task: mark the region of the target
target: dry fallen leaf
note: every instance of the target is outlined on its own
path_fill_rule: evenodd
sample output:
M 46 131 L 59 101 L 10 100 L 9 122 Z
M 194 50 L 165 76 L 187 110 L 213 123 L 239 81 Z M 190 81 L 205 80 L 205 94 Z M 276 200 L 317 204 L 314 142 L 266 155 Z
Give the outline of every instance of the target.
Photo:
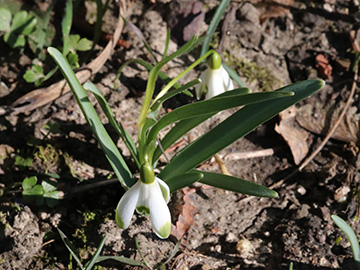
M 196 209 L 193 205 L 192 202 L 190 195 L 194 193 L 196 189 L 192 188 L 186 187 L 179 191 L 183 193 L 182 200 L 182 201 L 179 207 L 182 209 L 178 209 L 180 212 L 178 219 L 175 226 L 173 225 L 171 229 L 171 235 L 175 237 L 178 240 L 180 240 L 182 236 L 186 233 L 187 233 L 194 221 L 193 217 Z M 182 242 L 184 245 L 185 243 L 184 238 Z
M 308 148 L 308 143 L 309 133 L 303 129 L 298 126 L 295 121 L 295 118 L 297 110 L 294 106 L 280 113 L 280 123 L 275 126 L 275 131 L 282 136 L 289 146 L 296 165 L 300 164 L 300 163 L 307 154 L 309 149 Z
M 332 69 L 333 69 L 329 62 L 325 56 L 321 54 L 318 54 L 316 57 L 315 62 L 316 60 L 316 67 L 318 71 L 320 74 L 320 76 L 326 79 L 328 79 L 330 78 L 332 73 Z
M 327 133 L 334 124 L 342 110 L 343 104 L 339 106 L 333 111 L 333 104 L 329 104 L 325 109 L 321 103 L 317 103 L 313 105 L 305 105 L 300 108 L 296 117 L 296 120 L 300 126 L 309 131 L 321 135 L 326 135 Z M 359 122 L 360 116 L 357 112 L 357 107 L 350 107 L 347 111 L 345 116 L 335 131 L 331 138 L 346 142 L 354 142 L 359 144 L 360 141 L 358 136 L 359 132 Z

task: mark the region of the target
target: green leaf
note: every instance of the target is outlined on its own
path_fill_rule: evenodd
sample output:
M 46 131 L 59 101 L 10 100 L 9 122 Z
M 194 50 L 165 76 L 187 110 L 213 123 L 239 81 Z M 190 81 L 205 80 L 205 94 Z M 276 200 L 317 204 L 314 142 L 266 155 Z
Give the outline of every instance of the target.
M 58 205 L 59 201 L 61 198 L 59 191 L 54 190 L 56 191 L 46 192 L 43 196 L 47 205 L 51 208 L 52 208 Z
M 175 176 L 176 177 L 171 178 L 166 181 L 167 185 L 169 186 L 170 192 L 175 192 L 175 191 L 190 185 L 194 183 L 195 182 L 200 181 L 203 177 L 203 173 L 199 171 L 192 171 L 192 172 Z
M 163 138 L 160 143 L 164 151 L 189 131 L 212 116 L 217 113 L 210 113 L 212 114 L 204 115 L 199 117 L 187 119 L 180 121 L 173 127 L 170 130 Z M 247 88 L 240 88 L 230 91 L 226 92 L 217 96 L 213 97 L 213 99 L 230 96 L 234 96 L 243 94 L 247 94 L 251 91 Z M 162 153 L 161 148 L 157 147 L 153 159 L 155 163 Z
M 118 134 L 122 139 L 129 150 L 138 167 L 139 168 L 140 168 L 140 164 L 138 159 L 138 155 L 136 146 L 133 140 L 126 130 L 122 125 L 122 124 L 115 119 L 114 114 L 101 92 L 93 83 L 89 82 L 88 82 L 84 84 L 84 89 L 94 94 L 103 111 L 107 117 L 111 125 L 114 127 Z
M 10 30 L 10 24 L 12 16 L 11 11 L 5 8 L 0 8 L 0 31 L 6 31 Z
M 26 71 L 23 77 L 28 83 L 33 83 L 37 81 L 39 81 L 45 77 L 43 72 L 43 68 L 41 66 L 34 64 L 30 69 Z
M 25 11 L 20 11 L 15 14 L 11 24 L 10 29 L 4 36 L 4 41 L 8 43 L 11 47 L 15 48 L 20 47 L 24 47 L 25 45 L 25 35 L 29 35 L 33 30 L 37 22 L 37 20 L 34 16 L 30 15 Z
M 209 46 L 217 27 L 223 14 L 224 14 L 225 10 L 228 5 L 230 1 L 231 0 L 222 0 L 215 13 L 214 16 L 213 16 L 208 29 L 206 33 L 206 37 L 203 44 L 201 51 L 201 56 L 205 54 L 209 49 Z
M 263 197 L 274 198 L 278 196 L 276 192 L 268 188 L 258 184 L 242 179 L 227 175 L 210 172 L 206 172 L 197 170 L 193 170 L 190 172 L 198 172 L 203 174 L 203 178 L 199 181 L 202 183 L 215 187 L 240 193 L 254 196 Z
M 35 184 L 36 186 L 37 181 L 37 177 L 35 176 L 31 176 L 33 177 L 26 178 L 23 180 L 22 187 L 25 191 L 25 189 L 31 189 Z
M 78 56 L 77 54 L 73 52 L 69 52 L 68 56 L 67 54 L 67 59 L 69 64 L 72 69 L 80 68 L 79 67 L 79 63 Z
M 168 28 L 167 31 L 165 42 L 165 46 L 162 58 L 165 58 L 167 55 L 169 45 L 170 37 L 170 28 Z
M 14 164 L 15 166 L 24 167 L 30 167 L 32 166 L 33 158 L 31 157 L 23 157 L 18 155 L 18 156 L 15 157 L 15 160 Z
M 65 9 L 65 13 L 61 24 L 62 26 L 62 33 L 63 37 L 68 36 L 69 36 L 71 27 L 72 25 L 73 9 L 73 5 L 72 0 L 67 0 L 66 3 Z
M 237 83 L 239 87 L 246 87 L 246 86 L 242 81 L 241 79 L 233 69 L 228 66 L 224 63 L 222 63 L 222 65 L 224 68 L 228 73 L 231 78 Z
M 71 242 L 69 240 L 65 234 L 58 228 L 57 227 L 58 233 L 59 231 L 60 236 L 66 247 L 69 251 L 76 261 L 80 269 L 84 270 L 84 268 L 81 262 L 81 261 L 77 255 L 76 249 L 75 248 Z
M 85 117 L 102 148 L 108 160 L 115 172 L 121 183 L 124 187 L 131 187 L 135 182 L 130 171 L 118 149 L 105 129 L 85 92 L 68 63 L 61 53 L 56 49 L 52 47 L 48 47 L 48 52 L 54 59 L 62 71 L 64 76 L 68 82 L 77 102 L 81 109 Z
M 254 129 L 280 112 L 319 90 L 325 83 L 321 80 L 308 80 L 286 86 L 277 90 L 283 92 L 294 92 L 294 96 L 281 98 L 276 100 L 265 101 L 245 106 L 211 130 L 187 146 L 166 165 L 158 177 L 164 180 L 186 172 L 194 168 L 218 152 L 238 139 L 244 136 Z
M 90 50 L 92 46 L 92 42 L 86 38 L 81 38 L 78 42 L 76 46 L 76 50 L 81 51 L 86 51 Z
M 188 52 L 196 47 L 203 39 L 203 37 L 199 38 L 195 35 L 194 37 L 185 44 L 177 51 L 167 57 L 164 58 L 159 62 L 150 70 L 146 89 L 145 94 L 144 100 L 141 112 L 140 111 L 139 121 L 138 125 L 143 125 L 142 121 L 144 121 L 148 112 L 155 87 L 155 84 L 160 70 L 165 64 L 184 53 Z
M 42 49 L 51 45 L 51 43 L 55 35 L 55 29 L 51 23 L 50 24 L 51 15 L 53 12 L 53 8 L 57 1 L 52 1 L 49 7 L 44 11 L 37 11 L 36 17 L 38 21 L 35 26 L 35 30 L 29 35 L 28 40 L 29 46 L 33 53 L 38 54 L 38 58 L 44 61 L 46 57 L 46 55 Z
M 45 179 L 47 180 L 43 180 L 41 184 L 45 192 L 46 193 L 51 192 L 55 190 L 56 190 L 56 182 L 49 179 Z
M 195 79 L 191 81 L 182 86 L 177 88 L 173 90 L 168 92 L 160 98 L 152 105 L 151 110 L 152 111 L 156 111 L 159 109 L 163 102 L 180 93 L 185 91 L 190 88 L 201 82 L 199 79 Z
M 101 262 L 107 260 L 113 260 L 126 264 L 136 266 L 142 266 L 144 265 L 140 262 L 123 256 L 101 256 L 97 258 L 96 262 Z
M 190 104 L 185 105 L 174 110 L 162 117 L 157 123 L 151 130 L 148 136 L 149 140 L 153 140 L 157 135 L 159 131 L 168 125 L 177 121 L 201 116 L 219 112 L 220 111 L 253 103 L 257 103 L 266 100 L 280 98 L 293 95 L 293 92 L 282 92 L 269 92 L 253 93 L 235 96 L 225 97 L 221 97 L 214 99 L 205 100 Z
M 360 269 L 360 248 L 359 241 L 355 233 L 349 224 L 348 224 L 341 218 L 336 215 L 332 215 L 331 217 L 332 219 L 335 223 L 345 234 L 349 241 L 351 245 L 354 259 L 357 265 L 358 269 Z
M 91 270 L 97 261 L 100 254 L 105 244 L 106 236 L 106 234 L 101 241 L 94 255 L 90 261 L 85 265 L 86 270 Z
M 40 185 L 36 185 L 31 188 L 25 189 L 24 189 L 22 193 L 23 196 L 42 196 L 44 193 L 43 187 Z
M 37 20 L 34 16 L 30 15 L 25 11 L 20 11 L 15 14 L 12 22 L 10 31 L 18 34 L 29 35 L 33 30 L 37 22 Z

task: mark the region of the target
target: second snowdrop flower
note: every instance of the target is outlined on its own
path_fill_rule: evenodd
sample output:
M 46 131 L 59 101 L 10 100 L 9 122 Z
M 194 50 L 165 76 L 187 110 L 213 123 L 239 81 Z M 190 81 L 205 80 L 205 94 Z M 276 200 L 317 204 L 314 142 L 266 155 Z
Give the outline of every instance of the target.
M 201 83 L 195 88 L 197 98 L 199 99 L 203 96 L 205 96 L 205 99 L 209 99 L 215 96 L 234 89 L 233 83 L 228 73 L 223 67 L 221 63 L 221 56 L 215 52 L 210 57 L 208 63 L 208 68 L 200 75 Z

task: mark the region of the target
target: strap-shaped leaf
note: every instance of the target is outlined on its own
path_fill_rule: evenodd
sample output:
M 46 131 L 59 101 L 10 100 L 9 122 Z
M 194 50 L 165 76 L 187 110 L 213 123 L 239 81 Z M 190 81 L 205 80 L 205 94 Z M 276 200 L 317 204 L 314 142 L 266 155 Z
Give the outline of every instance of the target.
M 198 38 L 195 34 L 195 36 L 185 44 L 178 50 L 172 54 L 164 58 L 159 62 L 150 70 L 146 89 L 145 94 L 143 105 L 140 114 L 139 118 L 138 125 L 142 126 L 145 119 L 148 112 L 155 87 L 155 83 L 161 68 L 167 63 L 177 57 L 195 48 L 204 38 L 205 37 L 202 37 Z
M 59 51 L 55 48 L 49 46 L 48 51 L 60 68 L 70 87 L 80 108 L 102 148 L 108 160 L 122 185 L 126 187 L 131 187 L 135 182 L 130 171 L 118 149 L 105 129 L 98 116 L 87 95 L 67 61 Z
M 194 118 L 186 119 L 178 122 L 164 137 L 161 141 L 161 146 L 156 149 L 153 159 L 155 163 L 162 153 L 162 152 L 161 147 L 165 150 L 173 144 L 190 130 L 206 120 L 217 113 L 211 113 L 209 114 Z M 220 95 L 213 97 L 212 99 L 228 96 L 233 96 L 250 93 L 250 89 L 246 88 L 239 88 L 234 90 L 226 92 Z
M 190 185 L 194 183 L 195 182 L 200 181 L 203 177 L 203 173 L 200 171 L 195 171 L 195 170 L 188 173 L 180 175 L 174 176 L 176 177 L 171 178 L 166 181 L 167 185 L 169 186 L 170 192 L 175 192 L 175 191 Z
M 140 262 L 123 256 L 101 256 L 97 258 L 96 263 L 101 262 L 107 260 L 113 260 L 126 264 L 136 266 L 143 266 L 143 263 Z
M 106 234 L 101 241 L 94 255 L 90 261 L 85 264 L 85 269 L 88 270 L 92 270 L 93 268 L 93 267 L 97 261 L 100 254 L 105 244 L 106 236 Z
M 344 232 L 350 243 L 352 248 L 353 254 L 354 259 L 358 267 L 359 270 L 360 268 L 360 248 L 359 241 L 355 233 L 349 224 L 346 223 L 343 219 L 336 215 L 332 215 L 331 217 L 332 219 L 339 228 Z
M 193 170 L 190 172 L 198 172 L 203 174 L 203 177 L 200 182 L 211 186 L 244 194 L 256 196 L 261 197 L 265 197 L 274 198 L 278 196 L 276 192 L 264 186 L 242 179 L 227 175 L 210 172 L 206 172 L 197 170 Z
M 161 118 L 151 130 L 149 134 L 149 140 L 153 140 L 157 135 L 159 131 L 168 125 L 177 121 L 200 116 L 207 115 L 211 113 L 216 113 L 220 111 L 249 104 L 260 102 L 266 100 L 274 99 L 293 95 L 292 92 L 279 92 L 262 92 L 226 97 L 221 97 L 214 99 L 205 100 L 182 106 L 172 111 Z
M 215 13 L 212 19 L 208 29 L 206 33 L 206 38 L 204 41 L 201 51 L 201 56 L 205 54 L 208 50 L 212 39 L 218 25 L 223 14 L 224 14 L 225 10 L 228 5 L 230 1 L 231 0 L 222 0 Z
M 77 255 L 76 249 L 64 233 L 58 228 L 57 229 L 58 231 L 60 236 L 66 247 L 69 251 L 73 257 L 76 261 L 78 265 L 81 270 L 84 270 L 84 268 L 81 262 L 81 261 Z
M 294 92 L 294 96 L 247 105 L 238 111 L 211 130 L 187 146 L 166 165 L 159 175 L 164 181 L 179 174 L 183 174 L 194 168 L 218 152 L 238 139 L 244 136 L 261 124 L 276 115 L 283 110 L 298 102 L 319 90 L 325 83 L 321 80 L 308 80 L 289 85 L 275 91 L 290 92 Z
M 99 89 L 92 83 L 87 81 L 84 85 L 84 89 L 92 93 L 96 98 L 101 107 L 108 119 L 110 124 L 114 127 L 117 132 L 122 139 L 129 150 L 133 158 L 138 166 L 138 168 L 140 168 L 140 164 L 138 160 L 137 151 L 136 145 L 131 137 L 121 123 L 116 120 L 114 116 L 114 114 L 112 110 Z
M 189 82 L 184 85 L 174 89 L 174 90 L 168 92 L 156 101 L 151 107 L 151 111 L 156 111 L 159 109 L 163 102 L 178 94 L 187 90 L 187 89 L 192 87 L 201 82 L 199 79 L 195 79 Z

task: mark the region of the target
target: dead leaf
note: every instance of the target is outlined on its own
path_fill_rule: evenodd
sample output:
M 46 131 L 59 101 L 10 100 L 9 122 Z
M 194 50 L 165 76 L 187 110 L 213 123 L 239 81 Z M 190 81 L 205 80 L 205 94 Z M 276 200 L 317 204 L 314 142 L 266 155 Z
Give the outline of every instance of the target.
M 332 73 L 332 69 L 333 69 L 329 62 L 325 56 L 321 54 L 318 54 L 316 57 L 315 62 L 316 60 L 316 67 L 322 78 L 328 79 L 330 78 Z
M 279 124 L 275 126 L 275 131 L 282 136 L 289 146 L 295 163 L 297 166 L 309 152 L 308 143 L 309 133 L 303 129 L 298 126 L 295 121 L 295 118 L 297 111 L 296 107 L 293 106 L 284 111 L 279 114 L 281 119 Z
M 343 106 L 339 106 L 333 111 L 333 104 L 329 104 L 324 109 L 323 104 L 317 103 L 314 105 L 305 105 L 300 108 L 296 117 L 296 120 L 300 126 L 309 131 L 321 135 L 326 135 L 327 133 L 334 124 L 338 118 L 342 110 Z M 356 142 L 359 146 L 359 122 L 360 116 L 357 112 L 357 107 L 350 107 L 347 111 L 345 116 L 335 131 L 331 138 L 346 142 Z
M 179 207 L 181 207 L 180 213 L 178 217 L 178 219 L 175 226 L 173 225 L 171 229 L 171 235 L 175 237 L 179 241 L 183 235 L 187 233 L 194 221 L 193 217 L 195 213 L 196 208 L 193 206 L 191 197 L 189 196 L 195 192 L 195 188 L 184 187 L 181 191 L 183 194 L 182 201 Z M 184 244 L 186 243 L 184 238 L 183 237 L 182 243 Z
M 260 12 L 260 16 L 259 16 L 261 24 L 263 23 L 267 20 L 271 18 L 276 18 L 284 15 L 290 11 L 290 7 L 294 4 L 294 0 L 256 0 L 254 1 L 253 1 L 255 6 L 257 7 Z

